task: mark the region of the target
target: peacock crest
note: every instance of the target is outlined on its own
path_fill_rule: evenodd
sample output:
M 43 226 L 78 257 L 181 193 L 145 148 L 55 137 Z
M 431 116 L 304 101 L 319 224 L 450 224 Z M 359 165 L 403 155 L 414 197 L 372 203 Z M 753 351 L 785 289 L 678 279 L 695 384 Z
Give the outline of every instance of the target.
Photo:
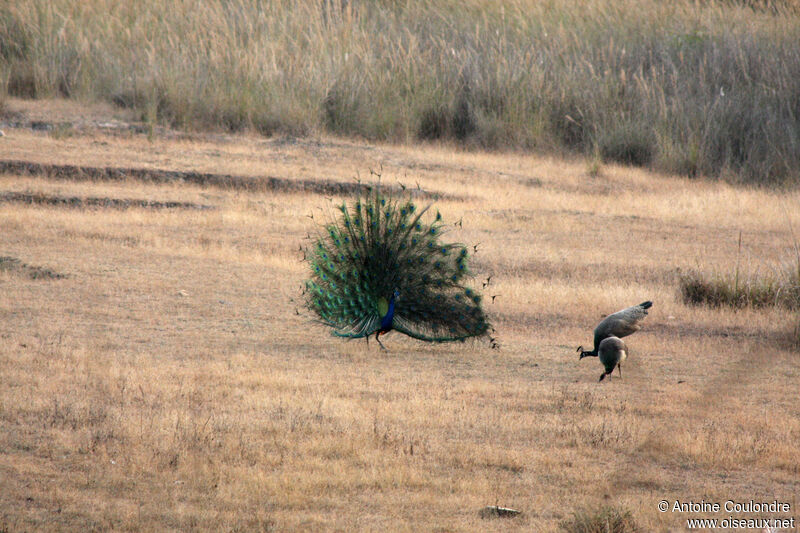
M 490 326 L 481 307 L 481 295 L 463 282 L 470 277 L 467 248 L 462 244 L 441 242 L 446 229 L 440 213 L 431 214 L 431 204 L 420 208 L 407 193 L 384 193 L 379 186 L 365 188 L 363 193 L 349 203 L 345 202 L 338 206 L 334 219 L 323 226 L 305 256 L 312 273 L 306 284 L 306 305 L 336 336 L 352 338 L 368 337 L 374 333 L 380 344 L 379 335 L 394 329 L 419 340 L 433 342 L 457 341 L 486 334 Z

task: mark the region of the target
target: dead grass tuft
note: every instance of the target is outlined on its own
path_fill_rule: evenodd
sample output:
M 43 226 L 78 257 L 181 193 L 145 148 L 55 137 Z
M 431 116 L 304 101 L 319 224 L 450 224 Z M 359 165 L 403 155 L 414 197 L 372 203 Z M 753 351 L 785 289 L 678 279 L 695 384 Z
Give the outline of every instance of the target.
M 721 307 L 725 306 L 734 308 L 753 307 L 783 306 L 790 309 L 800 308 L 800 286 L 785 283 L 770 277 L 752 277 L 742 280 L 735 275 L 714 274 L 709 275 L 694 271 L 680 275 L 679 282 L 680 292 L 684 302 L 693 305 L 706 305 L 712 307 Z
M 709 275 L 693 269 L 679 277 L 679 287 L 684 303 L 695 305 L 706 305 L 712 307 L 726 306 L 735 308 L 779 306 L 789 309 L 800 309 L 800 248 L 795 238 L 790 224 L 790 231 L 794 244 L 785 254 L 787 258 L 777 264 L 767 273 L 754 272 L 748 273 L 743 272 L 740 263 L 742 252 L 742 234 L 740 230 L 735 268 L 731 274 L 717 272 Z
M 564 521 L 560 524 L 561 530 L 567 533 L 634 533 L 640 531 L 630 511 L 620 507 L 606 505 L 591 509 L 576 511 L 570 519 Z
M 6 272 L 24 276 L 36 280 L 45 280 L 62 279 L 66 276 L 48 268 L 36 266 L 32 266 L 24 263 L 15 257 L 4 256 L 0 258 L 0 272 Z

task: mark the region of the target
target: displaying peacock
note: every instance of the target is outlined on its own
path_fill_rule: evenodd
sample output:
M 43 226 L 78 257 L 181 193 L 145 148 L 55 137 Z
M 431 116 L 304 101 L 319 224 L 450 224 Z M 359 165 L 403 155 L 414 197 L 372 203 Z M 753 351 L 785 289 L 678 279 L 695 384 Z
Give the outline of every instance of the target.
M 381 347 L 380 336 L 388 331 L 395 330 L 420 340 L 432 342 L 457 341 L 486 334 L 490 326 L 481 307 L 481 295 L 462 283 L 469 274 L 467 249 L 463 244 L 443 243 L 439 239 L 446 229 L 440 213 L 430 214 L 431 205 L 419 208 L 407 194 L 384 194 L 380 186 L 363 188 L 363 193 L 349 205 L 345 202 L 339 206 L 336 219 L 326 224 L 305 255 L 311 269 L 311 277 L 306 283 L 306 306 L 339 337 L 354 338 L 368 337 L 373 334 Z

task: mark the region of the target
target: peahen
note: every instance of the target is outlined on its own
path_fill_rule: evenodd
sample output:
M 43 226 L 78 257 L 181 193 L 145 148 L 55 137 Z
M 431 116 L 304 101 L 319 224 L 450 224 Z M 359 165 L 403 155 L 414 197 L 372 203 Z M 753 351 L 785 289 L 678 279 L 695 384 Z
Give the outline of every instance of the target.
M 649 308 L 653 305 L 651 301 L 645 301 L 638 305 L 632 306 L 616 312 L 606 317 L 597 325 L 594 331 L 594 347 L 592 351 L 585 351 L 581 345 L 577 350 L 580 354 L 579 359 L 589 356 L 598 356 L 598 352 L 601 343 L 604 339 L 612 336 L 620 338 L 632 334 L 641 329 L 640 322 L 647 316 Z
M 606 376 L 610 376 L 615 368 L 617 368 L 621 379 L 621 369 L 622 363 L 627 359 L 627 348 L 624 342 L 617 337 L 612 335 L 602 340 L 599 345 L 598 350 L 598 356 L 600 361 L 604 366 L 605 370 L 600 376 L 599 381 L 603 381 Z
M 306 283 L 306 306 L 339 337 L 358 338 L 374 335 L 383 350 L 380 335 L 394 330 L 420 340 L 432 342 L 461 341 L 486 334 L 490 326 L 481 307 L 481 295 L 462 283 L 469 274 L 467 249 L 463 244 L 442 243 L 439 239 L 445 228 L 440 213 L 426 215 L 432 206 L 419 207 L 405 194 L 384 194 L 380 186 L 369 187 L 349 205 L 345 202 L 339 206 L 336 220 L 329 222 L 305 255 L 311 269 L 311 278 Z

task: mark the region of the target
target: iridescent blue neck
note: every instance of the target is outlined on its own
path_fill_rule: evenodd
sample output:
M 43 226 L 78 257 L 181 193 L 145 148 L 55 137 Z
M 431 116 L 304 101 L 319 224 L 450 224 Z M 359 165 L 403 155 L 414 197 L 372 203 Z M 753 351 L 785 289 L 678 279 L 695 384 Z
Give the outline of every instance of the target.
M 386 314 L 381 320 L 381 330 L 387 331 L 391 329 L 392 325 L 395 308 L 395 294 L 393 294 L 390 299 L 388 305 L 388 309 Z

